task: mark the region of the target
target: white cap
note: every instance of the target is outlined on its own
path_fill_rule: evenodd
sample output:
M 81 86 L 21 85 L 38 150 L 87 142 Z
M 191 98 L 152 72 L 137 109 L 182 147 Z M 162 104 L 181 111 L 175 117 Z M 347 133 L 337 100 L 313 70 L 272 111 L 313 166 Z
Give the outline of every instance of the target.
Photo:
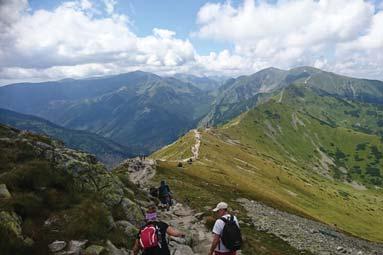
M 220 210 L 221 209 L 226 209 L 228 208 L 228 204 L 224 202 L 221 202 L 217 204 L 216 208 L 213 209 L 214 212 L 216 212 Z

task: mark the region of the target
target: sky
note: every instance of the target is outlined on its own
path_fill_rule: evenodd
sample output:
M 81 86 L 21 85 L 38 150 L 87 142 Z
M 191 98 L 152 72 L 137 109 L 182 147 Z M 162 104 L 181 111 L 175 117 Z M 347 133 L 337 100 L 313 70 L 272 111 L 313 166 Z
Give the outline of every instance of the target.
M 250 74 L 271 66 L 284 69 L 307 65 L 350 76 L 383 80 L 383 0 L 206 0 L 22 0 L 0 0 L 0 85 L 24 81 L 41 81 L 68 78 L 82 78 L 115 74 L 138 70 L 153 72 L 162 75 L 171 75 L 175 73 L 188 73 L 196 75 L 222 75 L 235 77 L 239 75 Z

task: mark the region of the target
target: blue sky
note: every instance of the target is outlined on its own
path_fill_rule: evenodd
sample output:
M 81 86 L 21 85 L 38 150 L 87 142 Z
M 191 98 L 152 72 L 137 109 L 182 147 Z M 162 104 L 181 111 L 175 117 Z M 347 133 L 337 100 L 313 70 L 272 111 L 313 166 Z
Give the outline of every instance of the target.
M 171 75 L 178 72 L 200 75 L 227 75 L 234 76 L 253 73 L 269 66 L 287 69 L 298 66 L 307 65 L 351 76 L 383 80 L 383 0 L 373 0 L 225 0 L 61 0 L 2 0 L 0 4 L 0 84 L 21 81 L 30 81 L 88 77 L 120 73 L 139 69 L 165 75 Z

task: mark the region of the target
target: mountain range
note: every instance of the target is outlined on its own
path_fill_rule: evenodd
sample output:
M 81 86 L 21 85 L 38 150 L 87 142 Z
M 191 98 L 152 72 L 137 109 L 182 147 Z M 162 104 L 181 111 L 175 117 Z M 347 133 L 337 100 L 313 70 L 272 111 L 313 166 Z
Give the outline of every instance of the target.
M 212 97 L 208 92 L 200 89 L 193 83 L 181 81 L 171 77 L 161 77 L 154 74 L 137 71 L 130 73 L 94 79 L 78 80 L 67 79 L 62 81 L 33 84 L 24 83 L 0 87 L 0 107 L 22 113 L 34 115 L 48 120 L 62 127 L 79 130 L 85 130 L 111 139 L 118 143 L 135 149 L 135 154 L 147 154 L 173 141 L 193 127 L 209 111 Z
M 127 154 L 149 154 L 162 147 L 175 141 L 189 130 L 198 126 L 212 126 L 221 125 L 277 95 L 283 97 L 284 89 L 293 84 L 300 84 L 306 88 L 310 88 L 320 96 L 330 96 L 341 99 L 356 101 L 362 103 L 383 104 L 383 85 L 382 81 L 351 78 L 324 71 L 311 67 L 299 67 L 288 70 L 283 70 L 275 68 L 267 68 L 254 74 L 235 78 L 217 77 L 199 77 L 187 74 L 177 74 L 172 77 L 163 77 L 150 73 L 138 71 L 112 76 L 79 80 L 67 79 L 53 82 L 12 84 L 0 88 L 0 107 L 21 113 L 36 116 L 47 120 L 63 128 L 90 132 L 109 139 L 127 149 Z
M 220 88 L 211 111 L 207 115 L 202 122 L 204 124 L 208 123 L 211 125 L 215 125 L 226 122 L 266 100 L 275 92 L 291 84 L 298 83 L 303 83 L 307 87 L 311 87 L 322 94 L 327 94 L 343 98 L 369 103 L 374 103 L 383 104 L 383 82 L 375 80 L 357 79 L 339 75 L 311 67 L 298 67 L 287 71 L 275 68 L 268 68 L 248 76 L 241 76 L 235 79 L 230 79 Z
M 126 158 L 134 156 L 133 149 L 119 144 L 111 140 L 96 134 L 84 131 L 74 130 L 62 127 L 41 118 L 31 115 L 27 115 L 4 109 L 0 109 L 0 123 L 15 127 L 19 129 L 49 136 L 52 138 L 59 139 L 71 148 L 88 152 L 93 154 L 110 168 L 119 162 Z

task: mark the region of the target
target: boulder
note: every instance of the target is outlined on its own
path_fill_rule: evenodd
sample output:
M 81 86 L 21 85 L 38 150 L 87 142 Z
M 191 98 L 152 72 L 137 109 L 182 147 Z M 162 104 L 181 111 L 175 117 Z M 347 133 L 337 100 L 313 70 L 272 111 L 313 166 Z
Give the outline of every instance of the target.
M 130 252 L 124 249 L 118 249 L 111 241 L 107 240 L 106 245 L 106 250 L 109 252 L 106 254 L 113 255 L 129 255 L 130 253 Z
M 143 222 L 144 219 L 143 212 L 142 212 L 140 207 L 134 202 L 127 198 L 124 198 L 122 201 L 121 205 L 122 205 L 127 221 L 131 222 L 132 224 L 136 226 L 140 226 L 141 222 Z
M 34 245 L 34 240 L 29 237 L 26 237 L 24 240 L 25 245 L 30 246 L 30 247 Z
M 205 213 L 203 212 L 199 212 L 201 213 L 197 213 L 193 216 L 199 220 L 202 220 L 203 216 L 204 218 Z
M 139 229 L 135 226 L 129 222 L 127 221 L 117 221 L 116 224 L 116 226 L 123 229 L 125 234 L 130 237 L 135 237 L 139 231 Z
M 83 253 L 85 255 L 99 255 L 106 250 L 105 249 L 103 246 L 96 245 L 92 245 L 88 247 L 87 247 Z
M 190 246 L 175 243 L 171 242 L 171 247 L 172 253 L 170 254 L 179 255 L 194 255 L 194 253 Z
M 21 219 L 15 212 L 1 211 L 0 212 L 0 227 L 7 230 L 8 232 L 13 234 L 17 237 L 23 239 L 22 235 L 22 231 L 21 224 L 22 224 Z
M 61 241 L 57 240 L 48 245 L 49 250 L 53 253 L 61 251 L 66 247 L 67 243 L 65 241 Z
M 79 241 L 75 240 L 71 240 L 69 243 L 69 246 L 67 254 L 78 255 L 79 255 L 81 251 L 85 246 L 88 241 L 86 240 Z
M 7 188 L 5 184 L 0 184 L 0 199 L 7 199 L 11 198 L 11 195 Z

